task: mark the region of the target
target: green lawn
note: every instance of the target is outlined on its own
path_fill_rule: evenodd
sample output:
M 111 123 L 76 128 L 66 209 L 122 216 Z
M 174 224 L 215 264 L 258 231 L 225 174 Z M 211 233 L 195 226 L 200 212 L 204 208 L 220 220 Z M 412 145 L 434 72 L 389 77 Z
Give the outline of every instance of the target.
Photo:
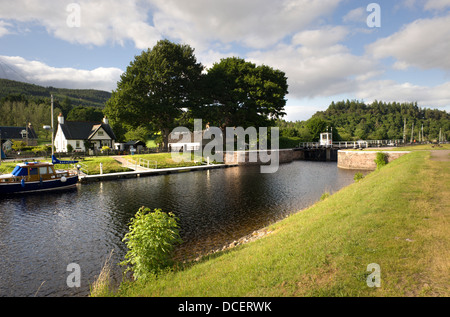
M 198 263 L 182 266 L 172 272 L 147 281 L 124 282 L 114 296 L 319 296 L 450 296 L 450 228 L 449 224 L 450 162 L 431 161 L 429 152 L 419 151 L 404 156 L 367 176 L 362 180 L 343 189 L 324 200 L 269 227 L 271 233 L 262 239 L 205 258 Z M 370 273 L 366 267 L 373 262 L 380 266 L 381 287 L 368 287 L 366 280 Z
M 202 165 L 201 161 L 197 162 L 194 162 L 194 155 L 192 154 L 190 158 L 187 162 L 181 161 L 182 162 L 177 162 L 172 159 L 172 153 L 156 153 L 152 154 L 144 154 L 130 155 L 126 157 L 134 160 L 141 159 L 148 160 L 150 163 L 149 167 L 155 166 L 155 161 L 157 164 L 157 169 L 164 168 L 182 167 L 189 166 L 193 166 Z
M 103 166 L 103 173 L 113 173 L 118 172 L 131 171 L 127 168 L 125 168 L 118 162 L 111 157 L 103 156 L 98 157 L 88 157 L 84 159 L 79 161 L 82 167 L 82 171 L 90 175 L 100 174 L 100 162 Z M 3 162 L 0 166 L 0 173 L 4 174 L 12 172 L 17 163 L 18 162 Z M 73 165 L 56 164 L 55 167 L 58 169 L 62 169 L 73 168 Z M 61 160 L 71 160 L 69 156 L 68 158 L 61 158 Z M 46 161 L 51 162 L 51 160 L 43 160 Z
M 450 144 L 432 145 L 434 144 L 425 144 L 421 145 L 412 145 L 401 147 L 393 147 L 388 149 L 382 148 L 364 148 L 364 151 L 419 151 L 440 150 L 450 150 Z M 358 149 L 348 149 L 348 151 L 361 151 Z

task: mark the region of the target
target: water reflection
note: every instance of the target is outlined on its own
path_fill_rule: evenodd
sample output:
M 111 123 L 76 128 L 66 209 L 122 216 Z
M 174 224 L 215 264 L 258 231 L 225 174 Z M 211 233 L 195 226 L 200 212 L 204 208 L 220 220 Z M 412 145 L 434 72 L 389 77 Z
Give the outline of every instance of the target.
M 114 250 L 112 261 L 116 264 L 122 260 L 127 249 L 121 240 L 127 231 L 130 219 L 141 206 L 175 213 L 180 219 L 181 233 L 184 244 L 176 250 L 181 259 L 217 248 L 310 205 L 319 199 L 324 191 L 333 192 L 352 182 L 355 171 L 338 170 L 335 163 L 297 161 L 289 164 L 281 165 L 276 174 L 260 174 L 260 167 L 242 167 L 141 178 L 79 185 L 78 190 L 42 195 L 31 195 L 0 198 L 0 296 L 34 296 L 37 291 L 37 296 L 83 296 L 88 294 L 90 285 L 98 274 L 109 253 Z M 69 263 L 79 263 L 82 273 L 81 288 L 68 288 L 66 284 L 68 273 L 66 269 Z M 116 272 L 120 278 L 120 268 L 116 267 Z

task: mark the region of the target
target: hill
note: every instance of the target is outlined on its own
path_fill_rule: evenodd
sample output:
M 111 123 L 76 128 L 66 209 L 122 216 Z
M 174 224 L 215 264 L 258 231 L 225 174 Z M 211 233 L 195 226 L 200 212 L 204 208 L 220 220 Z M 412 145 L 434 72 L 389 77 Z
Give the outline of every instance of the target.
M 111 92 L 89 89 L 69 89 L 50 87 L 43 87 L 38 85 L 5 79 L 0 79 L 0 100 L 7 98 L 18 98 L 21 100 L 25 99 L 33 101 L 50 99 L 51 94 L 53 94 L 54 98 L 62 101 L 67 98 L 73 106 L 83 106 L 103 108 L 106 102 L 111 96 Z

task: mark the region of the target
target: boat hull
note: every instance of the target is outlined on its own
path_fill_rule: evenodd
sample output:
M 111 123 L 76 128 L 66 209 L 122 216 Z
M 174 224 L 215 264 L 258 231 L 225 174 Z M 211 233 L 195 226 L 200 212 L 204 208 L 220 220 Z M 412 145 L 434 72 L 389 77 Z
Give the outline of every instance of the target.
M 8 194 L 25 193 L 46 191 L 57 190 L 61 190 L 75 187 L 78 180 L 78 175 L 66 177 L 66 181 L 64 183 L 60 178 L 56 179 L 39 181 L 28 182 L 22 183 L 0 183 L 0 194 Z

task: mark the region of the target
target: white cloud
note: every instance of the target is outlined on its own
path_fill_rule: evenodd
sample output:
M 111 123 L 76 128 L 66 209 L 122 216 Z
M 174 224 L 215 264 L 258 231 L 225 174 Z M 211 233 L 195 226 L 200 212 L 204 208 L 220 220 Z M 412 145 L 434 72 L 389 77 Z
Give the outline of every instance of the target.
M 68 18 L 78 13 L 74 11 L 67 11 L 67 6 L 74 1 L 53 1 L 49 0 L 39 1 L 15 0 L 17 1 L 1 1 L 0 6 L 0 18 L 18 21 L 24 23 L 32 23 L 44 26 L 49 33 L 60 39 L 73 43 L 77 43 L 85 45 L 95 45 L 99 46 L 111 43 L 123 45 L 126 40 L 132 40 L 137 48 L 142 49 L 153 46 L 160 37 L 159 32 L 147 22 L 149 8 L 142 5 L 140 1 L 100 0 L 93 1 L 85 0 L 77 0 L 80 8 L 79 13 L 80 27 L 74 27 L 67 22 Z
M 360 83 L 356 89 L 356 96 L 368 102 L 375 100 L 406 102 L 418 102 L 419 105 L 423 107 L 442 108 L 449 108 L 450 104 L 450 82 L 446 82 L 442 84 L 434 86 L 421 86 L 412 84 L 408 82 L 403 83 L 399 83 L 393 80 L 380 80 L 376 81 L 371 81 Z
M 353 92 L 358 80 L 367 80 L 378 74 L 377 63 L 366 56 L 352 55 L 348 48 L 338 42 L 345 38 L 347 30 L 341 27 L 325 27 L 321 29 L 301 32 L 295 35 L 291 44 L 280 44 L 272 50 L 262 51 L 256 51 L 248 54 L 250 60 L 258 64 L 266 64 L 285 72 L 288 78 L 289 90 L 289 98 L 312 98 L 320 96 L 329 96 Z
M 333 12 L 341 0 L 324 0 L 320 1 L 304 0 L 281 0 L 275 2 L 271 0 L 233 0 L 221 1 L 199 0 L 182 1 L 172 0 L 80 0 L 76 1 L 80 8 L 80 27 L 70 27 L 67 22 L 68 17 L 77 13 L 67 11 L 67 7 L 73 0 L 56 1 L 52 0 L 32 1 L 22 0 L 0 2 L 0 19 L 9 19 L 24 23 L 33 23 L 44 26 L 48 32 L 56 37 L 72 43 L 101 46 L 110 43 L 123 45 L 127 40 L 133 41 L 136 47 L 140 49 L 151 47 L 161 38 L 166 37 L 182 41 L 202 50 L 212 43 L 228 44 L 235 43 L 252 48 L 263 48 L 281 41 L 287 36 L 304 28 L 324 16 Z
M 424 6 L 424 9 L 427 10 L 442 10 L 448 8 L 446 7 L 450 7 L 450 1 L 448 0 L 427 0 Z
M 352 22 L 366 22 L 367 17 L 367 13 L 365 9 L 366 8 L 360 7 L 355 9 L 354 9 L 349 12 L 342 18 L 343 22 L 347 23 Z
M 104 68 L 102 67 L 91 70 L 83 70 L 71 68 L 55 68 L 38 61 L 28 61 L 21 57 L 0 56 L 0 65 L 7 78 L 18 80 L 45 86 L 51 86 L 60 88 L 89 89 L 96 89 L 110 91 L 116 88 L 116 84 L 120 77 L 123 71 L 117 68 Z
M 431 19 L 419 19 L 407 25 L 401 30 L 385 38 L 379 40 L 367 46 L 367 51 L 375 57 L 380 59 L 389 57 L 393 57 L 398 60 L 394 66 L 398 69 L 404 69 L 408 66 L 414 66 L 423 69 L 431 69 L 436 68 L 450 70 L 450 60 L 448 52 L 450 51 L 450 15 L 443 17 L 439 17 Z
M 341 41 L 349 34 L 347 28 L 340 26 L 333 27 L 327 26 L 321 29 L 303 31 L 298 33 L 293 36 L 292 43 L 295 45 L 301 45 L 310 48 L 324 48 L 332 46 Z
M 11 24 L 0 20 L 0 37 L 2 37 L 3 36 L 11 33 L 9 29 L 6 27 L 11 27 Z
M 184 1 L 168 0 L 154 0 L 157 10 L 154 16 L 154 24 L 162 33 L 171 37 L 188 41 L 198 48 L 206 42 L 236 43 L 251 48 L 265 48 L 278 42 L 287 36 L 302 29 L 333 11 L 341 0 L 326 0 L 322 1 L 300 0 L 285 0 L 281 1 L 263 0 L 235 0 L 221 1 L 199 0 Z

